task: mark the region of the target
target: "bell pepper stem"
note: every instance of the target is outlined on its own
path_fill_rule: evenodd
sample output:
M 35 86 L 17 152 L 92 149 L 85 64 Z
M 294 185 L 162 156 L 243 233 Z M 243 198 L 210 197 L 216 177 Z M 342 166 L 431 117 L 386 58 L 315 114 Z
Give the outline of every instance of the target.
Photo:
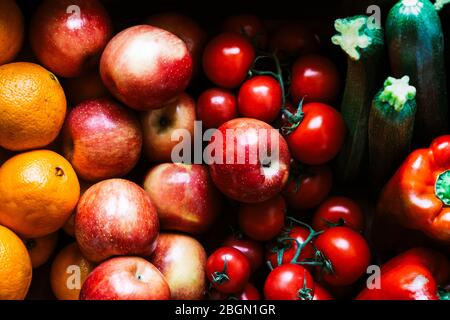
M 440 199 L 446 206 L 450 206 L 450 170 L 448 170 L 438 175 L 435 184 L 435 193 L 436 197 Z

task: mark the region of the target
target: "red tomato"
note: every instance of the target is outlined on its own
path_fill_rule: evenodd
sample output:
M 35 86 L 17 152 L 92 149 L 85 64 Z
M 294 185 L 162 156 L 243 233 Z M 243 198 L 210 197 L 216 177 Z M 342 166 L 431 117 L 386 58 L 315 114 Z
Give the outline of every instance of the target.
M 319 284 L 317 283 L 315 283 L 314 290 L 314 295 L 313 300 L 334 300 L 333 296 L 324 288 Z
M 286 264 L 275 268 L 271 271 L 266 280 L 264 286 L 264 295 L 267 300 L 312 300 L 314 293 L 314 281 L 310 273 L 302 266 L 293 264 Z
M 335 196 L 330 198 L 323 202 L 313 215 L 312 226 L 315 231 L 325 230 L 329 228 L 329 223 L 336 224 L 342 223 L 346 226 L 360 232 L 364 230 L 365 221 L 364 220 L 364 216 L 361 209 L 357 203 L 348 198 Z
M 200 96 L 197 103 L 197 113 L 198 119 L 202 121 L 203 127 L 207 129 L 212 128 L 218 128 L 221 124 L 238 117 L 237 108 L 237 103 L 236 98 L 233 93 L 227 90 L 218 88 L 212 88 L 203 92 Z
M 255 15 L 244 14 L 242 15 L 237 15 L 228 17 L 224 22 L 222 30 L 226 32 L 233 32 L 240 33 L 248 37 L 252 41 L 256 41 L 257 46 L 262 49 L 266 48 L 268 40 L 267 33 L 266 29 L 262 21 Z
M 307 228 L 299 226 L 295 226 L 290 228 L 286 228 L 286 232 L 282 232 L 276 240 L 269 242 L 266 253 L 266 259 L 271 263 L 274 268 L 280 265 L 278 262 L 278 251 L 283 250 L 281 264 L 290 264 L 297 251 L 298 247 L 297 242 L 290 240 L 283 240 L 281 239 L 290 238 L 295 239 L 301 244 L 305 242 L 309 236 L 310 232 Z M 314 257 L 313 241 L 311 241 L 304 247 L 303 247 L 299 256 L 297 259 L 297 262 L 301 262 L 305 259 Z
M 222 33 L 211 40 L 205 48 L 203 56 L 203 69 L 208 78 L 217 85 L 226 88 L 234 88 L 240 85 L 246 78 L 255 58 L 255 51 L 252 45 L 245 36 L 235 33 Z
M 213 289 L 209 294 L 208 298 L 210 299 L 208 300 L 230 300 L 228 299 L 240 300 L 244 301 L 245 300 L 259 300 L 261 299 L 260 294 L 256 288 L 251 284 L 249 283 L 248 282 L 244 289 L 240 293 L 236 294 L 225 294 Z
M 244 234 L 255 240 L 262 241 L 268 241 L 275 237 L 282 229 L 284 225 L 286 206 L 284 200 L 280 195 L 263 202 L 248 204 L 242 203 L 239 209 L 239 225 Z
M 322 277 L 323 281 L 329 284 L 337 286 L 342 286 L 349 285 L 357 281 L 360 277 L 364 275 L 370 262 L 370 250 L 368 244 L 361 234 L 347 227 L 333 227 L 318 236 L 315 242 L 316 247 L 332 265 L 332 272 L 322 271 Z
M 346 126 L 341 114 L 335 109 L 328 105 L 321 103 L 309 103 L 302 106 L 304 115 L 298 127 L 292 132 L 285 137 L 292 155 L 295 159 L 303 163 L 311 165 L 318 165 L 326 163 L 334 158 L 338 153 L 343 145 L 346 133 Z
M 295 63 L 292 70 L 292 74 L 290 90 L 294 103 L 297 104 L 304 98 L 304 102 L 316 102 L 331 103 L 335 101 L 339 93 L 341 82 L 338 70 L 332 61 L 324 57 L 317 55 L 308 55 L 299 58 Z
M 250 263 L 251 269 L 253 272 L 259 269 L 263 263 L 264 254 L 263 252 L 263 248 L 262 244 L 254 240 L 248 239 L 242 237 L 230 236 L 224 241 L 223 246 L 233 247 L 242 252 L 246 256 Z
M 270 47 L 272 51 L 276 50 L 281 59 L 286 59 L 316 52 L 319 50 L 320 45 L 318 37 L 304 25 L 298 22 L 291 22 L 281 26 L 272 36 L 270 42 Z
M 255 76 L 245 81 L 240 88 L 238 96 L 238 109 L 240 114 L 244 117 L 253 118 L 270 123 L 275 120 L 280 112 L 282 103 L 282 91 L 279 82 L 271 76 L 261 75 L 263 76 Z
M 305 167 L 300 173 L 298 177 L 290 180 L 283 191 L 283 195 L 289 207 L 296 210 L 307 210 L 318 206 L 328 195 L 332 187 L 332 172 L 329 166 L 325 165 L 321 166 L 313 166 Z
M 213 287 L 217 290 L 224 293 L 234 293 L 243 290 L 250 276 L 250 264 L 245 255 L 235 248 L 229 247 L 222 247 L 211 254 L 206 263 L 206 270 L 207 276 Z

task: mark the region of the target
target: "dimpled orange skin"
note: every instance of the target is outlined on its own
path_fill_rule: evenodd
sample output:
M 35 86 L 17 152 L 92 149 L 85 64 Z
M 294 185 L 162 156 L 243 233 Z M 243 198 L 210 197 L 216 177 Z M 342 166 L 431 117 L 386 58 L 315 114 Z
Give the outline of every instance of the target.
M 46 150 L 40 150 L 23 153 L 15 156 L 4 163 L 0 169 L 0 224 L 7 226 L 22 236 L 28 238 L 42 237 L 56 231 L 63 226 L 78 202 L 80 191 L 80 186 L 74 170 L 67 160 L 55 152 Z
M 55 232 L 43 237 L 35 238 L 23 239 L 25 245 L 27 249 L 30 256 L 33 269 L 37 268 L 41 266 L 47 262 L 54 251 L 56 247 L 58 239 L 58 232 Z
M 63 125 L 67 109 L 65 94 L 56 76 L 44 68 L 36 64 L 23 62 L 0 65 L 0 146 L 13 151 L 20 151 L 45 147 L 56 139 Z
M 24 20 L 20 9 L 14 0 L 2 0 L 0 3 L 0 65 L 7 63 L 13 60 L 19 51 L 22 45 L 24 37 Z
M 9 229 L 0 225 L 0 300 L 22 300 L 26 297 L 32 278 L 32 267 L 30 258 L 27 250 L 21 239 Z
M 50 279 L 52 290 L 57 299 L 62 300 L 78 300 L 81 287 L 89 274 L 94 269 L 95 264 L 87 260 L 82 254 L 77 244 L 73 243 L 66 247 L 58 254 L 54 260 L 51 268 Z M 77 281 L 74 277 L 79 275 L 79 282 L 80 286 L 78 289 L 76 281 Z M 74 271 L 76 267 L 79 267 L 79 273 L 77 274 L 78 271 Z M 76 266 L 74 267 L 70 268 L 72 266 Z

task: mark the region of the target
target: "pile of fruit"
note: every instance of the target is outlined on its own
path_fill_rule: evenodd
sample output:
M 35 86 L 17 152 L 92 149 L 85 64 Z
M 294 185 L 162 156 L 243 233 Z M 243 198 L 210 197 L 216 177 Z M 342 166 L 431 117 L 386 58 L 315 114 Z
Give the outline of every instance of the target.
M 359 15 L 307 24 L 302 21 L 271 21 L 249 14 L 226 16 L 212 33 L 189 15 L 167 12 L 150 15 L 135 25 L 117 23 L 109 14 L 113 1 L 87 0 L 43 0 L 24 15 L 21 1 L 0 0 L 0 299 L 53 298 L 64 300 L 170 300 L 240 300 L 423 299 L 427 300 L 450 299 L 450 143 L 444 55 L 444 37 L 438 13 L 448 1 L 402 0 L 389 5 L 389 14 L 380 21 L 371 16 Z M 335 27 L 331 35 L 318 26 Z M 347 58 L 347 72 L 341 68 Z

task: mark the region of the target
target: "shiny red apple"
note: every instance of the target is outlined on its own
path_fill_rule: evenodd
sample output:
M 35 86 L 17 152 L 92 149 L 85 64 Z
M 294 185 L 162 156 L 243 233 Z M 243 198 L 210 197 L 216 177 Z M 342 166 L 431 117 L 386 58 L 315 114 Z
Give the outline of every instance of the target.
M 112 36 L 112 25 L 109 15 L 98 0 L 45 0 L 38 8 L 33 17 L 30 27 L 30 41 L 34 52 L 38 59 L 43 65 L 56 74 L 63 77 L 76 77 L 97 65 L 103 50 Z
M 250 203 L 263 202 L 279 193 L 287 182 L 289 175 L 290 154 L 285 140 L 278 131 L 266 123 L 259 120 L 248 118 L 239 118 L 224 123 L 212 138 L 210 145 L 211 155 L 209 160 L 211 176 L 216 186 L 228 197 L 241 202 Z
M 199 234 L 208 230 L 221 209 L 221 196 L 215 188 L 211 180 L 207 167 L 200 165 L 192 165 L 176 163 L 165 163 L 153 167 L 147 174 L 144 181 L 144 188 L 157 208 L 162 230 L 175 230 L 193 234 Z
M 205 45 L 207 37 L 206 32 L 202 29 L 198 23 L 189 17 L 175 12 L 167 12 L 151 16 L 151 17 L 144 21 L 148 24 L 169 31 L 184 41 L 193 59 L 193 68 L 196 73 L 199 68 L 203 49 Z
M 158 269 L 149 262 L 142 258 L 136 257 L 117 257 L 106 261 L 95 268 L 89 275 L 84 282 L 79 296 L 80 300 L 169 300 L 171 297 L 169 285 L 164 277 Z
M 192 63 L 192 58 L 186 45 L 181 39 L 169 32 L 159 28 L 148 25 L 137 25 L 124 30 L 115 36 L 106 47 L 100 60 L 100 73 L 104 83 L 109 90 L 116 98 L 132 108 L 139 110 L 157 109 L 174 99 L 185 90 L 191 78 L 193 68 Z
M 155 250 L 150 258 L 150 262 L 156 266 L 162 273 L 165 277 L 169 285 L 172 299 L 177 300 L 198 300 L 203 298 L 206 288 L 206 279 L 205 268 L 207 256 L 204 247 L 195 239 L 186 235 L 174 233 L 161 233 L 158 238 L 157 245 Z
M 123 179 L 110 179 L 98 183 L 89 188 L 83 195 L 78 204 L 75 219 L 75 235 L 83 255 L 88 259 L 94 262 L 98 262 L 117 255 L 132 255 L 147 256 L 151 254 L 155 247 L 159 229 L 159 224 L 156 209 L 147 193 L 140 187 L 134 183 Z
M 142 146 L 142 131 L 138 120 L 132 111 L 123 107 L 113 100 L 108 98 L 84 101 L 72 109 L 68 115 L 64 128 L 64 156 L 71 162 L 79 177 L 89 181 L 98 181 L 111 178 L 120 177 L 128 173 L 136 164 L 140 157 Z
M 186 130 L 192 138 L 194 135 L 194 128 L 196 117 L 196 112 L 195 101 L 189 95 L 182 93 L 177 98 L 160 109 L 154 110 L 150 110 L 142 114 L 141 119 L 143 134 L 143 139 L 144 151 L 149 160 L 157 162 L 170 162 L 173 148 L 180 142 L 171 138 L 175 130 L 181 129 Z

